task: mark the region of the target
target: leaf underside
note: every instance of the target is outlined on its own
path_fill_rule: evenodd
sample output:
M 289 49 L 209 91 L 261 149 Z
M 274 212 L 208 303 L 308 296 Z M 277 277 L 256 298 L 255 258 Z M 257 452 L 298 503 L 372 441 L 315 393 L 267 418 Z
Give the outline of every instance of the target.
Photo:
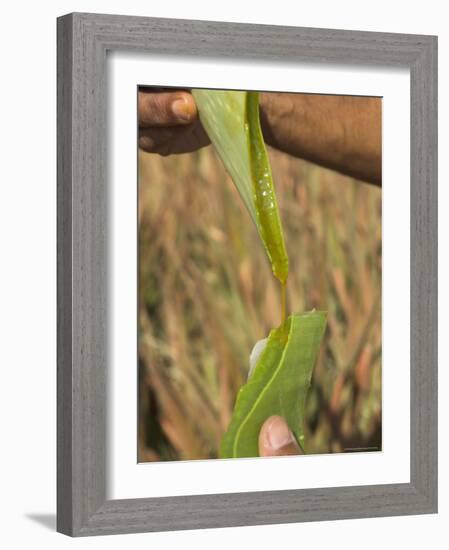
M 259 359 L 252 375 L 246 384 L 239 391 L 230 425 L 222 440 L 220 458 L 228 458 L 259 457 L 258 446 L 259 432 L 265 420 L 271 415 L 279 415 L 284 417 L 300 445 L 304 445 L 303 421 L 306 397 L 310 384 L 312 373 L 326 324 L 326 313 L 321 311 L 315 311 L 308 313 L 291 315 L 281 327 L 271 331 L 266 346 Z
M 288 261 L 268 155 L 267 155 L 259 118 L 259 93 L 254 92 L 197 89 L 192 91 L 198 109 L 201 122 L 240 194 L 255 224 L 269 259 L 274 274 L 284 285 L 288 274 Z
M 192 93 L 198 108 L 201 122 L 243 199 L 248 210 L 255 224 L 257 225 L 257 217 L 255 204 L 253 198 L 252 178 L 250 168 L 250 161 L 245 128 L 246 92 L 239 91 L 193 89 Z

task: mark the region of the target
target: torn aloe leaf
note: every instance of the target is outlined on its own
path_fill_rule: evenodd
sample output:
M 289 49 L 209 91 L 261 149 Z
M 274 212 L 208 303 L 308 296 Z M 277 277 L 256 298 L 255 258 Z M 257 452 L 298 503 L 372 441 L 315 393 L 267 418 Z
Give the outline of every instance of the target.
M 269 416 L 280 415 L 284 417 L 300 444 L 304 446 L 303 421 L 306 395 L 309 387 L 313 368 L 327 321 L 324 312 L 313 312 L 301 315 L 295 314 L 285 320 L 285 289 L 288 272 L 288 261 L 269 161 L 264 142 L 259 117 L 259 94 L 255 92 L 223 91 L 219 90 L 192 90 L 201 121 L 232 179 L 241 195 L 256 226 L 270 261 L 273 273 L 282 283 L 282 323 L 280 327 L 271 331 L 265 348 L 258 359 L 253 374 L 239 392 L 229 428 L 222 440 L 221 458 L 258 456 L 258 439 L 261 426 Z
M 208 90 L 197 89 L 192 91 L 199 113 L 200 119 L 209 137 L 242 197 L 249 212 L 257 228 L 271 264 L 274 275 L 285 285 L 288 273 L 288 260 L 271 171 L 259 119 L 259 92 Z
M 290 315 L 282 326 L 272 330 L 269 335 L 267 344 L 257 362 L 253 373 L 246 384 L 239 391 L 230 425 L 222 440 L 220 458 L 257 457 L 259 432 L 266 419 L 273 415 L 279 415 L 285 418 L 300 445 L 304 448 L 304 438 L 303 425 L 306 396 L 309 388 L 313 369 L 326 325 L 326 314 L 321 311 Z

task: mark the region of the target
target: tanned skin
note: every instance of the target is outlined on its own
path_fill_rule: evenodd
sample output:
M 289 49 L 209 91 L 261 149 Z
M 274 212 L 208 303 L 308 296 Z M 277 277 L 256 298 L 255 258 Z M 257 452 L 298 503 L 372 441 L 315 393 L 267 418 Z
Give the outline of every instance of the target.
M 260 114 L 263 133 L 267 144 L 289 154 L 372 184 L 381 186 L 381 99 L 368 97 L 281 93 L 260 93 Z M 167 155 L 194 151 L 209 144 L 209 140 L 198 118 L 198 113 L 193 97 L 188 90 L 176 90 L 145 88 L 138 92 L 139 122 L 139 146 L 145 151 Z

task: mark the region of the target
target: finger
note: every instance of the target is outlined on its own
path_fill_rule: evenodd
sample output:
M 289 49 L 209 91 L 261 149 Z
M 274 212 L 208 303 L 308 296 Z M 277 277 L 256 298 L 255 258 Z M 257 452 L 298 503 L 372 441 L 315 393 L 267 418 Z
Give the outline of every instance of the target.
M 195 151 L 209 144 L 210 141 L 206 133 L 198 119 L 189 126 L 144 128 L 139 130 L 139 147 L 147 152 L 156 153 L 163 155 L 186 153 Z
M 286 422 L 281 416 L 271 416 L 264 422 L 259 435 L 259 453 L 260 457 L 298 455 L 303 454 L 303 452 Z
M 172 126 L 189 124 L 197 118 L 197 110 L 195 102 L 192 95 L 185 91 L 177 91 L 172 92 L 166 91 L 146 92 L 138 91 L 138 108 L 139 126 L 143 127 L 164 126 Z

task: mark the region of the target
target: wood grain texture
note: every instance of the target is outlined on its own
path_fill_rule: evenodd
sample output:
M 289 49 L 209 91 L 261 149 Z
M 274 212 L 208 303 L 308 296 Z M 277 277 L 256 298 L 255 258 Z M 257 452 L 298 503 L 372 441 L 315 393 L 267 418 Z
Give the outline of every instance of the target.
M 86 14 L 71 14 L 58 19 L 58 410 L 58 480 L 57 531 L 74 536 L 296 522 L 379 516 L 429 513 L 437 511 L 437 38 L 430 36 L 273 26 Z M 411 482 L 403 484 L 121 500 L 106 501 L 106 391 L 108 356 L 107 330 L 108 202 L 106 163 L 106 53 L 109 49 L 212 58 L 249 58 L 258 60 L 399 66 L 410 67 L 411 78 Z
M 72 504 L 73 500 L 72 483 L 72 440 L 71 436 L 72 416 L 72 383 L 71 379 L 72 363 L 72 258 L 71 254 L 72 244 L 71 222 L 72 218 L 71 170 L 72 162 L 71 133 L 72 123 L 72 58 L 71 54 L 72 42 L 72 30 L 71 17 L 58 20 L 57 67 L 57 87 L 58 105 L 57 128 L 58 153 L 57 164 L 57 283 L 57 402 L 57 500 L 58 504 L 57 529 L 62 532 L 70 533 L 72 525 Z

